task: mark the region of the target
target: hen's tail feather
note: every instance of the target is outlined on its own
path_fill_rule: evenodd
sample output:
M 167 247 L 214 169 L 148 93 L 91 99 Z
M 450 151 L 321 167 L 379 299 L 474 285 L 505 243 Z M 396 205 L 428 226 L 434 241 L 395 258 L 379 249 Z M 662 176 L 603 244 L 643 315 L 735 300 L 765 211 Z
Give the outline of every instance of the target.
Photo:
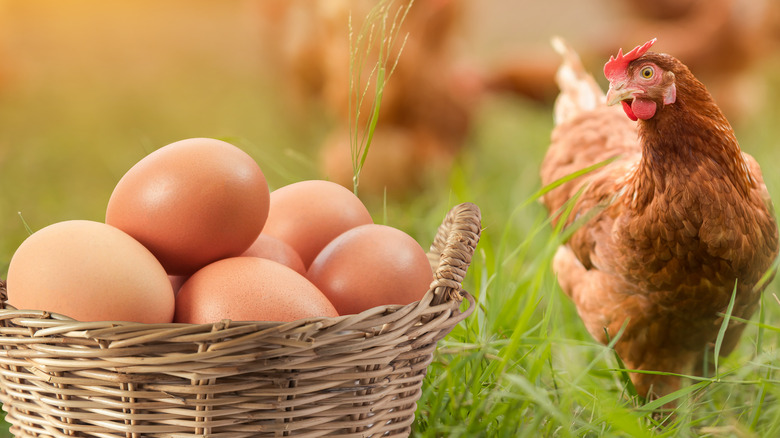
M 591 111 L 605 104 L 605 95 L 593 77 L 584 68 L 578 54 L 560 37 L 554 37 L 551 42 L 554 49 L 563 57 L 563 61 L 556 73 L 556 81 L 561 91 L 556 99 L 554 109 L 554 121 L 556 125 L 560 124 L 575 117 L 581 113 Z

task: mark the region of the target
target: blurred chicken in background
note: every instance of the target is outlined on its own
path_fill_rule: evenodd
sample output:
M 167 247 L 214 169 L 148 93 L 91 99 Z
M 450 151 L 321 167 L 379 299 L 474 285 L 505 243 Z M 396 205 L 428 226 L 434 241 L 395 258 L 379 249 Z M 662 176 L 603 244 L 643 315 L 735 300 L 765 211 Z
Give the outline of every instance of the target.
M 757 74 L 763 62 L 777 55 L 780 48 L 780 2 L 772 0 L 602 0 L 603 5 L 615 14 L 618 20 L 597 40 L 588 39 L 589 50 L 584 50 L 581 55 L 585 64 L 596 66 L 611 54 L 616 42 L 629 46 L 652 36 L 663 42 L 664 50 L 675 54 L 704 82 L 726 115 L 734 121 L 748 117 L 759 108 L 764 92 L 763 78 Z M 488 79 L 489 88 L 513 93 L 539 101 L 550 103 L 557 91 L 553 78 L 557 67 L 555 58 L 518 56 L 504 60 Z
M 388 58 L 391 63 L 398 57 L 398 66 L 386 86 L 374 140 L 360 179 L 361 193 L 398 197 L 421 188 L 433 178 L 443 178 L 466 141 L 479 101 L 485 95 L 512 95 L 544 105 L 551 105 L 558 92 L 554 80 L 559 61 L 546 44 L 558 32 L 587 35 L 581 56 L 586 66 L 597 68 L 614 50 L 615 45 L 630 45 L 653 36 L 663 42 L 663 50 L 674 54 L 705 82 L 720 107 L 735 125 L 760 109 L 765 79 L 760 68 L 780 46 L 780 2 L 771 0 L 601 0 L 592 5 L 581 21 L 610 12 L 603 30 L 536 24 L 534 33 L 550 33 L 544 40 L 544 50 L 533 50 L 533 44 L 516 41 L 518 52 L 495 55 L 488 63 L 463 49 L 463 42 L 488 29 L 474 29 L 474 12 L 480 8 L 499 9 L 512 6 L 505 13 L 516 15 L 519 27 L 533 19 L 532 12 L 538 5 L 508 2 L 502 7 L 463 0 L 419 0 L 413 3 Z M 353 175 L 348 128 L 355 109 L 349 110 L 350 55 L 348 25 L 351 14 L 354 39 L 375 0 L 336 0 L 325 2 L 302 0 L 267 0 L 257 3 L 269 54 L 284 85 L 305 112 L 317 107 L 326 113 L 333 123 L 331 135 L 322 143 L 320 164 L 322 175 L 351 188 Z M 364 107 L 360 115 L 367 118 L 371 109 Z M 545 8 L 564 8 L 567 2 Z M 408 35 L 401 54 L 401 41 Z M 395 3 L 403 8 L 408 0 Z
M 387 83 L 381 103 L 376 131 L 360 180 L 360 192 L 375 195 L 401 196 L 419 188 L 448 169 L 466 139 L 475 107 L 481 92 L 481 81 L 478 73 L 459 60 L 455 47 L 461 31 L 462 3 L 458 0 L 427 0 L 414 2 L 403 22 L 395 44 L 387 55 L 388 69 L 398 58 L 398 63 Z M 287 85 L 295 96 L 307 105 L 313 101 L 321 104 L 335 123 L 332 135 L 324 141 L 321 152 L 322 173 L 325 177 L 351 188 L 353 173 L 350 150 L 349 123 L 356 110 L 349 107 L 350 89 L 350 59 L 348 21 L 351 14 L 354 43 L 366 16 L 376 2 L 370 0 L 317 2 L 304 0 L 266 2 L 262 7 L 266 20 L 272 20 L 267 41 L 278 43 L 276 57 Z M 369 106 L 373 103 L 372 86 L 368 91 L 367 104 L 361 110 L 361 128 L 371 113 Z M 375 62 L 367 57 L 364 79 L 369 77 Z M 388 20 L 388 26 L 393 20 L 394 8 Z

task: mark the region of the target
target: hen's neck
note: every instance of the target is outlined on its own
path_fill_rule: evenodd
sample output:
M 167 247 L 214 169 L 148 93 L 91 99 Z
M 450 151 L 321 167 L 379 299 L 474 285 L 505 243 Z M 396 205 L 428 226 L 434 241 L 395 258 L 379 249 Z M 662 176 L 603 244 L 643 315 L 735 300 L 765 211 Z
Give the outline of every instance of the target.
M 728 179 L 737 191 L 747 196 L 752 182 L 732 128 L 703 86 L 695 80 L 696 84 L 681 92 L 685 87 L 678 87 L 678 99 L 676 103 L 662 107 L 652 119 L 639 122 L 639 131 L 642 148 L 642 158 L 634 176 L 634 203 L 640 208 L 649 203 L 655 195 L 677 189 L 682 190 L 706 182 L 701 179 Z

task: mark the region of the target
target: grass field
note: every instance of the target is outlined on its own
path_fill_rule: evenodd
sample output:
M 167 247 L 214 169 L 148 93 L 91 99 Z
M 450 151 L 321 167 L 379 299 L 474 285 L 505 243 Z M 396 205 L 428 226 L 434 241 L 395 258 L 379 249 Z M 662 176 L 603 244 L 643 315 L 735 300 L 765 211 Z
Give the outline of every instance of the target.
M 777 282 L 769 287 L 736 352 L 722 360 L 712 377 L 685 379 L 685 388 L 675 395 L 680 405 L 672 423 L 660 429 L 649 413 L 656 407 L 630 397 L 612 350 L 593 341 L 579 320 L 575 309 L 558 287 L 549 264 L 559 242 L 534 196 L 541 188 L 537 172 L 552 130 L 551 107 L 513 98 L 492 97 L 483 102 L 467 145 L 449 175 L 432 184 L 413 198 L 400 201 L 365 199 L 376 220 L 404 229 L 427 247 L 447 209 L 461 201 L 475 202 L 482 210 L 484 232 L 463 287 L 478 299 L 474 313 L 443 340 L 425 382 L 412 435 L 422 437 L 641 437 L 645 436 L 780 437 L 780 287 Z M 208 40 L 172 35 L 176 45 L 142 66 L 137 52 L 111 53 L 109 43 L 70 59 L 56 59 L 86 43 L 88 37 L 59 40 L 56 32 L 46 39 L 30 31 L 14 40 L 19 63 L 7 82 L 0 84 L 0 278 L 4 277 L 13 251 L 27 235 L 22 218 L 33 230 L 66 219 L 102 220 L 109 195 L 117 180 L 132 164 L 152 150 L 178 139 L 201 136 L 225 139 L 244 149 L 260 163 L 272 187 L 319 176 L 315 150 L 328 128 L 327 121 L 295 113 L 278 87 L 262 75 L 259 62 L 245 59 L 257 48 L 250 43 L 228 51 L 216 44 L 204 53 L 181 48 Z M 736 127 L 743 148 L 761 162 L 769 190 L 780 203 L 780 82 L 775 77 L 766 94 L 768 105 Z M 153 40 L 129 45 L 138 51 Z M 129 58 L 134 76 L 124 71 Z M 765 69 L 768 77 L 776 66 Z M 51 69 L 34 67 L 38 62 Z

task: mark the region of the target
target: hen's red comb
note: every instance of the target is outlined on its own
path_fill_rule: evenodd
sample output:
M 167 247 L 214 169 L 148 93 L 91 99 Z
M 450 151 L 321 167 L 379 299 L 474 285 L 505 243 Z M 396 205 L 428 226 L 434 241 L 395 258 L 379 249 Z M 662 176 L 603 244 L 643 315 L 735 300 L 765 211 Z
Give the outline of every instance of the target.
M 629 63 L 634 60 L 645 54 L 656 41 L 655 37 L 641 46 L 637 46 L 629 52 L 623 55 L 621 48 L 616 57 L 609 56 L 611 57 L 604 67 L 604 75 L 610 80 L 614 77 L 625 73 Z

